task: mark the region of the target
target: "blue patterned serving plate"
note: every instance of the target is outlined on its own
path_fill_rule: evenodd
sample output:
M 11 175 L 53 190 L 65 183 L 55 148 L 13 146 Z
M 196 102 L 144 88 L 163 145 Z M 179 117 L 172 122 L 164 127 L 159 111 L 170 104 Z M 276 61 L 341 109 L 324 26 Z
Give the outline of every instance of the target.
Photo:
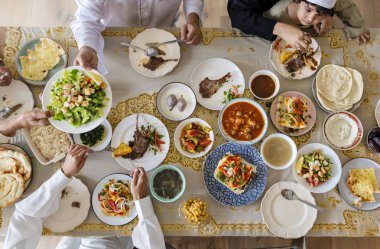
M 218 202 L 227 206 L 238 206 L 247 205 L 257 200 L 264 192 L 267 180 L 267 166 L 263 161 L 259 152 L 252 146 L 241 145 L 230 142 L 222 145 L 215 149 L 206 159 L 204 163 L 203 171 L 205 186 L 212 197 Z M 218 164 L 220 159 L 228 153 L 231 153 L 235 155 L 239 155 L 248 162 L 256 166 L 257 166 L 257 176 L 251 180 L 243 193 L 239 195 L 233 192 L 219 182 L 214 177 L 214 171 Z

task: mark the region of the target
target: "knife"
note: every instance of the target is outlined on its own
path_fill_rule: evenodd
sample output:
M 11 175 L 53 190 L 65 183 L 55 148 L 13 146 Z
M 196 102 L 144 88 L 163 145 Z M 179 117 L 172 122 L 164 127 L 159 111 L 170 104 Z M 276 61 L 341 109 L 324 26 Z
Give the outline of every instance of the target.
M 0 119 L 4 119 L 8 118 L 11 114 L 15 112 L 22 107 L 22 104 L 20 103 L 16 105 L 11 107 L 4 108 L 4 109 L 0 111 Z

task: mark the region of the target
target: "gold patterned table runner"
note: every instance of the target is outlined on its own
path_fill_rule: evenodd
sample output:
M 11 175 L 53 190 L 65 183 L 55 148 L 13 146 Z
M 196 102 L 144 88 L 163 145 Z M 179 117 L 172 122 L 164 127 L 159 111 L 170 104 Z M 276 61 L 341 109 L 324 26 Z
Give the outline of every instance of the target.
M 168 75 L 157 79 L 146 78 L 133 71 L 129 65 L 128 51 L 118 45 L 120 40 L 129 40 L 136 36 L 143 29 L 134 28 L 130 29 L 107 29 L 103 34 L 105 38 L 105 63 L 109 71 L 107 76 L 113 91 L 113 107 L 108 118 L 114 128 L 127 115 L 140 112 L 152 114 L 162 120 L 172 136 L 178 123 L 166 120 L 158 112 L 155 106 L 156 92 L 166 83 L 176 81 L 188 83 L 194 67 L 206 58 L 221 57 L 231 60 L 240 67 L 247 82 L 252 73 L 261 69 L 274 70 L 268 59 L 269 43 L 259 38 L 243 37 L 240 33 L 216 29 L 203 29 L 204 36 L 201 46 L 181 46 L 181 61 L 175 70 Z M 154 203 L 155 210 L 166 235 L 198 235 L 203 236 L 228 235 L 273 236 L 263 222 L 260 212 L 260 200 L 250 205 L 237 208 L 229 208 L 216 203 L 208 194 L 203 182 L 202 165 L 205 157 L 198 159 L 190 159 L 183 156 L 177 151 L 171 136 L 171 146 L 167 157 L 164 162 L 178 165 L 185 174 L 188 186 L 184 197 L 196 193 L 205 196 L 211 207 L 211 217 L 210 222 L 199 228 L 186 223 L 178 217 L 178 202 L 172 204 Z M 322 49 L 322 65 L 332 63 L 356 68 L 362 73 L 365 84 L 365 98 L 363 104 L 355 113 L 362 121 L 366 135 L 369 130 L 375 126 L 374 107 L 378 100 L 380 88 L 380 59 L 377 52 L 380 48 L 380 29 L 373 29 L 371 35 L 373 39 L 367 47 L 359 47 L 347 41 L 342 30 L 334 30 L 317 39 Z M 354 210 L 346 204 L 335 189 L 327 193 L 314 195 L 318 204 L 326 208 L 325 212 L 319 214 L 315 225 L 308 235 L 313 236 L 379 236 L 380 211 L 364 212 Z M 7 29 L 5 37 L 4 61 L 15 73 L 15 61 L 18 50 L 23 43 L 36 37 L 47 36 L 59 42 L 69 54 L 70 66 L 77 51 L 77 45 L 70 30 L 66 28 L 25 28 L 13 27 Z M 88 186 L 91 191 L 100 179 L 110 173 L 126 172 L 110 157 L 109 152 L 100 152 L 92 156 L 79 176 Z M 125 226 L 115 227 L 103 225 L 90 210 L 89 216 L 84 223 L 68 234 L 76 236 L 129 235 L 137 220 Z M 298 147 L 309 142 L 318 142 L 325 143 L 321 132 L 322 123 L 327 115 L 318 108 L 317 123 L 310 132 L 294 139 Z M 218 113 L 197 105 L 196 110 L 192 116 L 204 119 L 213 127 L 216 136 L 213 149 L 225 142 L 217 127 L 217 117 Z M 281 92 L 295 90 L 303 92 L 312 99 L 311 86 L 312 78 L 296 81 L 281 78 Z M 25 195 L 36 189 L 58 169 L 59 165 L 36 167 L 32 185 Z M 352 150 L 339 154 L 343 165 L 351 158 L 366 157 L 380 162 L 379 158 L 369 152 L 364 142 Z M 294 181 L 291 170 L 276 171 L 269 169 L 267 189 L 273 184 L 281 180 Z M 6 229 L 12 208 L 5 208 L 2 213 L 2 233 Z M 42 87 L 31 87 L 36 98 L 42 91 Z M 267 135 L 277 132 L 271 123 Z M 260 102 L 268 113 L 270 103 Z M 253 97 L 246 89 L 245 96 L 251 98 Z M 179 35 L 179 30 L 172 30 L 175 35 Z M 51 234 L 49 230 L 44 230 L 44 234 Z

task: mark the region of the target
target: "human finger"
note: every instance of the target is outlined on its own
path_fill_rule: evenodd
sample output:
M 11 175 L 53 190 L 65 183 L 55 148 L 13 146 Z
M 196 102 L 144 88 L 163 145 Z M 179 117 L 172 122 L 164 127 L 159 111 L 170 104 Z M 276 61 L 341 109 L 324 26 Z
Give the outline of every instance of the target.
M 190 25 L 188 28 L 187 38 L 185 38 L 189 41 L 187 42 L 192 42 L 196 35 L 196 29 L 192 26 Z
M 186 42 L 187 42 L 187 40 L 188 26 L 189 25 L 185 24 L 181 26 L 181 39 Z
M 137 170 L 136 169 L 133 173 L 132 182 L 133 186 L 136 186 L 138 182 L 138 177 L 139 171 Z

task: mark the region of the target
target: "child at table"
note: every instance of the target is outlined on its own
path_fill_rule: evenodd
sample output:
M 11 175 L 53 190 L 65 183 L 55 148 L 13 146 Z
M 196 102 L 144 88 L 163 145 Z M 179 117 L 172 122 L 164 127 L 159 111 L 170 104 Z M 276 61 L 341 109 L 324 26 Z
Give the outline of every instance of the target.
M 275 39 L 277 35 L 283 38 L 289 43 L 294 46 L 305 47 L 305 42 L 310 44 L 310 38 L 302 33 L 309 33 L 313 27 L 318 31 L 320 24 L 327 20 L 332 20 L 331 17 L 335 14 L 344 23 L 347 36 L 351 39 L 355 39 L 359 44 L 366 44 L 369 40 L 370 34 L 356 5 L 349 0 L 270 0 L 268 4 L 257 0 L 244 0 L 240 2 L 237 0 L 230 0 L 228 8 L 233 26 L 242 30 L 243 32 L 253 34 L 268 39 Z M 269 28 L 272 28 L 272 33 L 268 34 L 269 30 L 264 30 L 256 25 L 258 21 Z M 325 28 L 324 31 L 332 28 L 333 21 L 330 21 L 329 27 Z

